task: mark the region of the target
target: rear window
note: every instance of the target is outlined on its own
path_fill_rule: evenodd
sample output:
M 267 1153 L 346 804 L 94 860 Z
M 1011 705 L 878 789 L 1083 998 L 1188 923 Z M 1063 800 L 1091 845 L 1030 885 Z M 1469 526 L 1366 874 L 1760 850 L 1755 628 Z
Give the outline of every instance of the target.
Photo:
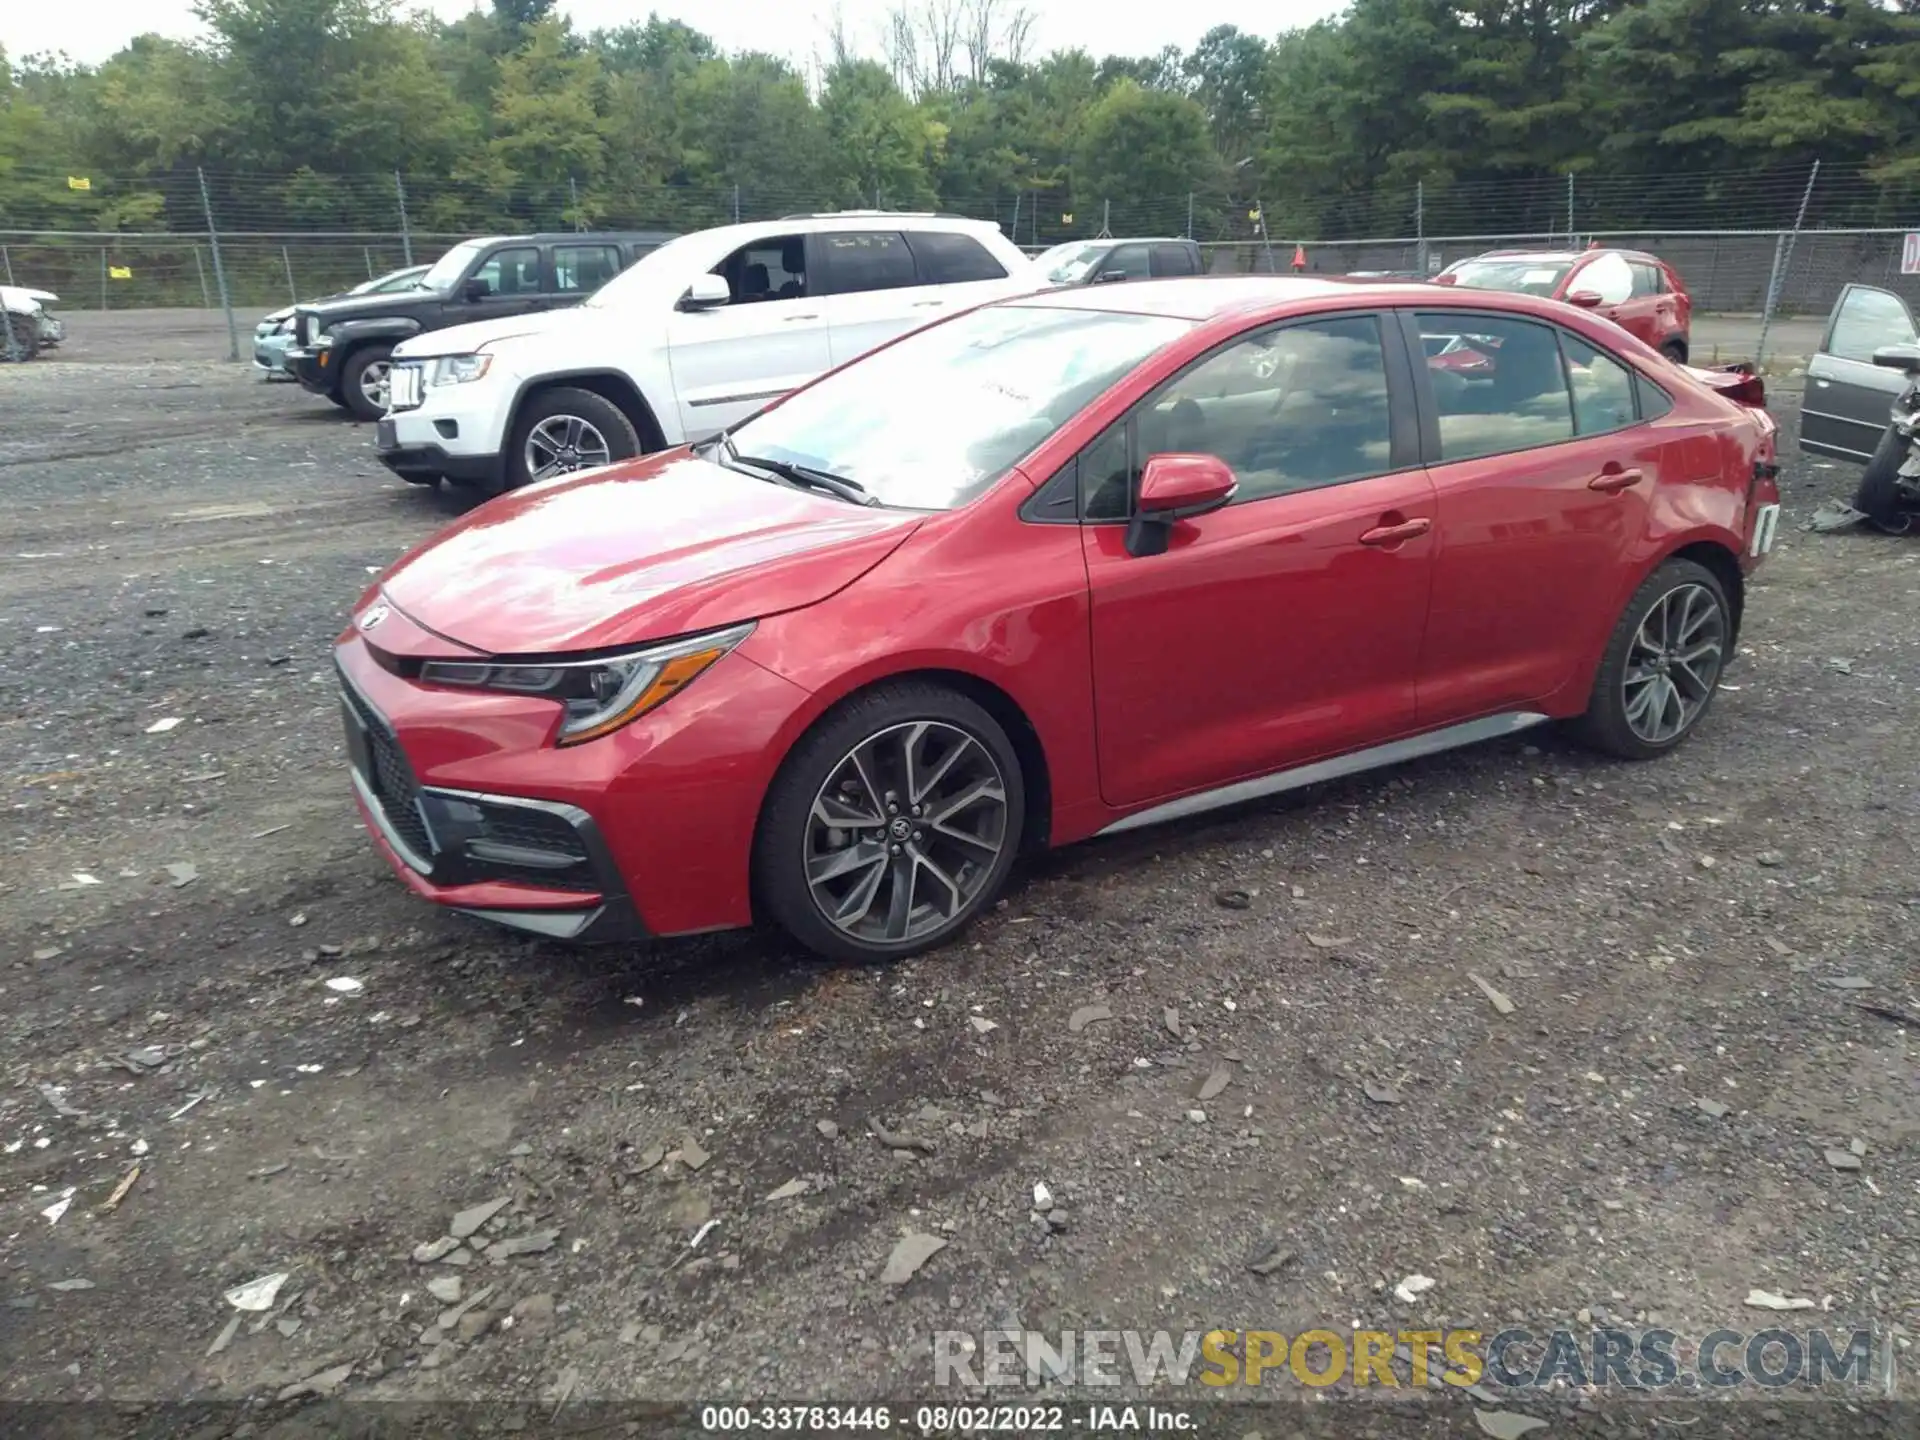
M 847 293 L 910 287 L 916 283 L 915 259 L 903 235 L 898 232 L 828 232 L 817 237 L 825 259 L 824 282 L 813 293 Z
M 920 283 L 936 285 L 980 282 L 1006 278 L 1007 270 L 985 247 L 972 237 L 961 233 L 941 231 L 917 231 L 908 233 L 907 242 L 917 263 Z

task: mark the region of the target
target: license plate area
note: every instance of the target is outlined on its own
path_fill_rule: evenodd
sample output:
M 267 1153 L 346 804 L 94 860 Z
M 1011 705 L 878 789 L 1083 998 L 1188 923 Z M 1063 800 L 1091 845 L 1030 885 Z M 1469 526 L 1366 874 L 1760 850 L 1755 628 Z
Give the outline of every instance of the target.
M 1776 537 L 1781 507 L 1776 503 L 1762 505 L 1756 514 L 1749 554 L 1758 557 L 1770 553 Z
M 421 368 L 416 364 L 399 363 L 393 366 L 390 375 L 389 408 L 393 410 L 417 408 L 421 403 L 423 377 Z

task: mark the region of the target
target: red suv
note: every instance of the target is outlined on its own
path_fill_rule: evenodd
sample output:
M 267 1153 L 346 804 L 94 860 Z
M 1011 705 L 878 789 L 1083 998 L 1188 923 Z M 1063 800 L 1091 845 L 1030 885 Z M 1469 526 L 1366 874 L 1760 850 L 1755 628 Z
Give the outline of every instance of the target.
M 1677 270 L 1657 256 L 1638 251 L 1595 247 L 1582 251 L 1494 251 L 1454 263 L 1436 277 L 1439 283 L 1536 295 L 1595 311 L 1681 364 L 1688 362 L 1691 301 Z
M 353 782 L 374 839 L 404 881 L 427 900 L 546 936 L 576 939 L 688 934 L 772 919 L 819 954 L 886 959 L 940 944 L 993 902 L 1019 852 L 1186 815 L 1564 719 L 1604 752 L 1640 759 L 1666 753 L 1698 726 L 1736 644 L 1747 581 L 1778 527 L 1774 422 L 1751 403 L 1751 378 L 1689 371 L 1587 314 L 1523 295 L 1299 278 L 1220 277 L 1055 290 L 961 312 L 869 353 L 706 441 L 592 472 L 553 478 L 485 504 L 403 558 L 364 594 L 336 648 Z M 1478 367 L 1429 364 L 1462 345 L 1498 358 Z

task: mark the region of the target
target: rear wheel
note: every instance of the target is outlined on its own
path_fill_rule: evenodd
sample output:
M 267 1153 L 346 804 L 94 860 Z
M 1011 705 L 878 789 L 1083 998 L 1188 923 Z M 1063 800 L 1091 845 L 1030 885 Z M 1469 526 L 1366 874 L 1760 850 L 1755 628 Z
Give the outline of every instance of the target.
M 35 358 L 40 349 L 37 318 L 10 315 L 7 326 L 0 327 L 0 361 L 23 363 Z
M 385 414 L 390 393 L 391 347 L 383 344 L 372 344 L 356 349 L 347 359 L 341 373 L 340 403 L 360 421 L 375 421 Z
M 1720 581 L 1711 571 L 1691 560 L 1673 559 L 1660 566 L 1638 589 L 1620 617 L 1599 667 L 1587 712 L 1576 724 L 1581 737 L 1594 747 L 1624 759 L 1650 759 L 1674 749 L 1692 732 L 1710 705 L 1727 658 L 1733 631 L 1731 607 Z
M 616 405 L 597 393 L 573 387 L 560 387 L 537 394 L 526 406 L 512 432 L 506 466 L 506 487 L 514 488 L 557 475 L 632 458 L 642 453 L 641 438 L 631 421 Z
M 1662 353 L 1677 364 L 1684 365 L 1688 363 L 1688 346 L 1684 340 L 1676 338 L 1668 341 L 1661 347 Z
M 981 707 L 959 693 L 931 683 L 901 681 L 858 696 L 817 725 L 792 752 L 771 788 L 754 850 L 755 893 L 779 925 L 809 950 L 832 960 L 893 960 L 921 952 L 951 939 L 993 902 L 1015 860 L 1024 821 L 1023 779 L 1018 757 L 1002 727 Z

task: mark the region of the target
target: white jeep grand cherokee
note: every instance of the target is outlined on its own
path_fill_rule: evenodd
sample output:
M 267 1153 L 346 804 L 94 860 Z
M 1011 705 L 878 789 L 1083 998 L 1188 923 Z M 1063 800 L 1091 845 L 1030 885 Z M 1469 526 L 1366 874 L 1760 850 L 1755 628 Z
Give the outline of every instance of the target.
M 578 307 L 439 330 L 408 340 L 394 350 L 389 409 L 376 426 L 376 446 L 385 465 L 407 480 L 430 485 L 441 479 L 498 489 L 706 438 L 828 370 L 951 310 L 1043 287 L 1029 259 L 990 222 L 933 215 L 859 211 L 720 227 L 672 239 L 608 282 Z

